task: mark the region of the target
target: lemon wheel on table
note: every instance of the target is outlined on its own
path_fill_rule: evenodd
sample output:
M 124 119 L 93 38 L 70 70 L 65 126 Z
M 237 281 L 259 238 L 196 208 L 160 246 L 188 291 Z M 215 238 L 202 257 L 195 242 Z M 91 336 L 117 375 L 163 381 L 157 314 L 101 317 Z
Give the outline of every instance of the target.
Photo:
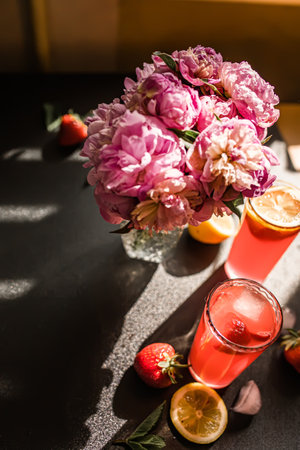
M 170 416 L 173 424 L 177 430 L 183 437 L 192 442 L 200 444 L 207 444 L 213 442 L 222 435 L 227 425 L 228 419 L 227 409 L 222 399 L 215 390 L 201 383 L 194 382 L 185 385 L 175 392 L 171 401 L 170 412 Z

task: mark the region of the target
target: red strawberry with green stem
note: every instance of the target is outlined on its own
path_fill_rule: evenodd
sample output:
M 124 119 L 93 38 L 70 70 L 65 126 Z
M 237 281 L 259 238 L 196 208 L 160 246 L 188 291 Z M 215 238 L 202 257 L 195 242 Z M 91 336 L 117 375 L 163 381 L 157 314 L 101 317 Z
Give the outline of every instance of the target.
M 87 127 L 83 121 L 83 118 L 78 114 L 74 113 L 72 109 L 69 109 L 67 114 L 61 114 L 59 105 L 51 103 L 45 103 L 43 106 L 44 112 L 45 124 L 48 132 L 53 133 L 51 132 L 58 133 L 58 139 L 60 146 L 67 147 L 73 146 L 79 144 L 86 139 L 87 135 Z
M 295 368 L 298 373 L 300 373 L 300 330 L 297 331 L 293 329 L 288 329 L 288 334 L 282 337 L 282 340 L 281 345 L 285 347 L 284 351 L 284 355 L 287 361 Z
M 87 126 L 83 122 L 78 115 L 72 114 L 64 114 L 61 119 L 59 134 L 59 144 L 62 146 L 70 146 L 78 144 L 85 140 L 87 136 Z
M 172 383 L 176 383 L 176 376 L 182 376 L 178 373 L 178 369 L 188 367 L 188 365 L 178 363 L 178 359 L 182 358 L 182 355 L 177 354 L 172 346 L 166 343 L 153 343 L 143 348 L 136 356 L 134 362 L 134 367 L 137 373 L 144 382 L 151 387 L 160 388 L 169 387 Z

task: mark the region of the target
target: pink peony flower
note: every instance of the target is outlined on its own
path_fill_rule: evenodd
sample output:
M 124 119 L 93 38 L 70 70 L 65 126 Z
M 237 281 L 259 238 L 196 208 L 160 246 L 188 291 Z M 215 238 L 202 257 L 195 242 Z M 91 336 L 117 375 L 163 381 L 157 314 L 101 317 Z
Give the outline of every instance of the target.
M 276 179 L 276 176 L 269 173 L 266 167 L 265 167 L 261 170 L 255 171 L 252 175 L 256 182 L 251 185 L 249 189 L 247 189 L 243 190 L 243 196 L 248 197 L 254 197 L 261 196 L 268 188 L 272 186 L 272 185 Z
M 130 226 L 168 231 L 189 223 L 196 226 L 213 215 L 232 214 L 225 203 L 240 196 L 251 197 L 261 195 L 274 182 L 275 176 L 270 173 L 271 167 L 279 163 L 277 156 L 272 150 L 261 143 L 267 135 L 267 128 L 275 123 L 279 116 L 275 106 L 279 100 L 272 86 L 261 78 L 247 62 L 237 63 L 223 62 L 222 56 L 211 48 L 199 46 L 171 53 L 175 65 L 169 68 L 166 57 L 153 54 L 151 64 L 144 63 L 142 68 L 136 68 L 136 80 L 125 78 L 124 85 L 123 105 L 118 98 L 110 104 L 101 103 L 87 120 L 88 136 L 80 155 L 89 158 L 83 166 L 92 168 L 88 174 L 88 182 L 95 187 L 94 193 L 100 212 L 106 221 L 117 224 L 124 220 L 130 220 Z
M 94 191 L 94 196 L 99 208 L 99 210 L 103 218 L 110 223 L 115 224 L 120 224 L 124 220 L 130 220 L 131 216 L 131 212 L 135 206 L 137 202 L 134 198 L 130 197 L 122 196 L 115 194 L 105 188 L 101 182 L 98 182 Z
M 274 87 L 260 77 L 258 73 L 252 69 L 248 62 L 244 62 L 238 63 L 224 62 L 220 69 L 220 74 L 221 82 L 227 95 L 231 97 L 241 115 L 245 118 L 250 120 L 259 127 L 266 128 L 274 124 L 277 120 L 279 116 L 279 111 L 273 107 L 279 103 L 279 98 L 274 92 Z
M 261 176 L 263 170 L 268 174 L 271 166 L 278 163 L 278 159 L 271 149 L 262 146 L 257 136 L 255 126 L 248 120 L 235 118 L 221 122 L 218 121 L 212 124 L 199 134 L 195 142 L 190 148 L 187 155 L 187 166 L 190 172 L 198 179 L 202 182 L 207 195 L 215 200 L 221 200 L 227 188 L 231 187 L 238 192 L 247 192 L 254 191 L 255 187 L 263 193 L 266 186 L 266 180 Z
M 122 101 L 123 100 L 125 104 L 129 104 L 130 100 L 131 102 L 132 97 L 136 92 L 140 83 L 143 81 L 154 72 L 155 68 L 154 64 L 143 63 L 143 69 L 137 67 L 136 70 L 137 81 L 130 79 L 132 78 L 126 77 L 124 81 L 125 93 L 122 97 Z
M 227 118 L 232 118 L 238 115 L 237 109 L 231 99 L 224 101 L 219 97 L 215 95 L 205 96 L 200 97 L 201 108 L 197 123 L 197 128 L 200 132 L 212 123 L 220 119 Z
M 204 85 L 203 79 L 211 84 L 215 84 L 220 81 L 219 74 L 219 69 L 223 61 L 223 59 L 220 53 L 216 53 L 214 49 L 199 45 L 194 48 L 190 48 L 186 50 L 175 52 L 172 55 L 178 62 L 179 69 L 182 76 L 193 85 L 198 86 Z
M 191 176 L 183 176 L 180 178 L 171 178 L 158 182 L 148 193 L 147 199 L 139 203 L 132 212 L 131 217 L 136 228 L 144 229 L 148 227 L 157 231 L 163 230 L 168 231 L 178 227 L 182 227 L 191 220 L 195 212 L 193 208 L 203 204 L 203 190 L 200 184 L 195 181 Z
M 232 211 L 224 204 L 223 200 L 216 200 L 212 198 L 207 197 L 203 203 L 200 208 L 196 209 L 192 218 L 189 222 L 191 225 L 196 226 L 200 224 L 201 222 L 209 220 L 213 214 L 219 216 L 223 216 L 224 214 L 231 215 Z
M 268 129 L 267 128 L 263 128 L 258 126 L 254 123 L 254 124 L 256 128 L 257 135 L 259 139 L 261 142 L 266 138 L 268 133 Z
M 126 110 L 125 105 L 121 104 L 119 99 L 115 99 L 111 104 L 104 104 L 106 103 L 99 104 L 97 109 L 93 111 L 93 115 L 86 120 L 86 124 L 88 125 L 88 137 L 85 142 L 80 155 L 84 157 L 88 157 L 90 161 L 85 163 L 84 167 L 90 167 L 94 165 L 99 152 L 104 145 L 111 143 L 114 134 L 118 126 L 118 122 Z
M 170 72 L 170 68 L 163 60 L 160 56 L 154 54 L 153 53 L 151 57 L 154 65 L 155 71 L 157 73 L 163 73 Z M 177 62 L 177 60 L 175 56 L 174 58 L 174 53 L 171 55 L 173 59 Z M 176 51 L 175 53 L 177 53 Z
M 143 65 L 143 69 L 137 68 L 136 67 L 136 71 L 137 81 L 140 82 L 144 80 L 150 76 L 155 71 L 155 67 L 154 64 L 144 63 Z
M 149 114 L 157 117 L 161 119 L 167 127 L 185 130 L 193 127 L 197 121 L 200 110 L 200 99 L 197 91 L 187 86 L 182 84 L 180 80 L 170 72 L 162 74 L 158 73 L 154 73 L 148 77 L 138 86 L 136 90 L 132 87 L 131 91 L 126 91 L 125 95 L 123 98 L 127 107 L 131 110 L 135 109 L 144 114 Z
M 105 189 L 122 196 L 138 197 L 140 201 L 152 187 L 156 176 L 168 170 L 173 170 L 173 175 L 181 176 L 184 168 L 186 154 L 184 148 L 179 140 L 172 132 L 168 131 L 158 119 L 140 114 L 136 111 L 132 112 L 127 111 L 119 122 L 119 126 L 113 137 L 112 144 L 104 146 L 98 157 L 93 178 L 101 181 Z

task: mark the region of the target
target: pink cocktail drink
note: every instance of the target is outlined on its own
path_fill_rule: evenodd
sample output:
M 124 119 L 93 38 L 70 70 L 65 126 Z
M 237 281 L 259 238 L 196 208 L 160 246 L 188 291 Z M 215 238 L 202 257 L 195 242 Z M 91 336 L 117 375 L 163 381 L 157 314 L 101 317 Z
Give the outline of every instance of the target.
M 224 267 L 229 278 L 241 277 L 250 278 L 259 282 L 264 280 L 297 235 L 300 229 L 300 193 L 299 189 L 293 186 L 282 183 L 269 189 L 263 196 L 248 200 L 246 203 L 242 222 L 239 231 L 234 240 L 227 260 Z
M 275 341 L 279 334 L 282 322 L 281 308 L 274 295 L 257 282 L 245 279 L 236 279 L 223 282 L 215 287 L 208 296 L 203 314 L 190 351 L 189 357 L 190 371 L 194 379 L 214 388 L 222 388 L 228 385 L 244 370 L 267 348 Z

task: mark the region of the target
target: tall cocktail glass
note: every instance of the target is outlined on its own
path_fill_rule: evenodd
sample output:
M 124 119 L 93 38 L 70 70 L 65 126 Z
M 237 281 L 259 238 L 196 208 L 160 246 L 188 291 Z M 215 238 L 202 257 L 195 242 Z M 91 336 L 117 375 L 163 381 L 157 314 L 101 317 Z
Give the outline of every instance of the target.
M 253 279 L 260 282 L 264 280 L 297 235 L 300 229 L 300 190 L 296 187 L 284 182 L 278 182 L 264 193 L 262 196 L 247 200 L 245 206 L 241 226 L 234 240 L 227 260 L 224 267 L 226 274 L 231 278 L 242 277 Z
M 282 324 L 282 314 L 280 305 L 274 295 L 260 284 L 252 280 L 242 279 L 234 279 L 218 284 L 208 295 L 205 306 L 189 355 L 190 371 L 194 379 L 214 388 L 222 388 L 228 385 L 244 370 L 265 350 L 276 340 L 280 332 Z

